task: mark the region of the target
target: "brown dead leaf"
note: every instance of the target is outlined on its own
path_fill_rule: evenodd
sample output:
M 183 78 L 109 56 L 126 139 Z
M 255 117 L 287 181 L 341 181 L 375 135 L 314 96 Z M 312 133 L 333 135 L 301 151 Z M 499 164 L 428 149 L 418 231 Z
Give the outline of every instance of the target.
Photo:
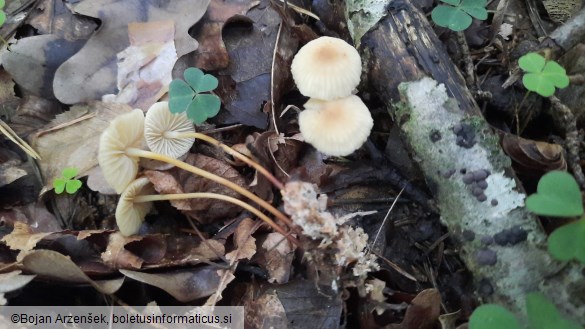
M 10 119 L 10 127 L 20 136 L 27 136 L 49 123 L 55 118 L 55 116 L 63 112 L 62 106 L 57 101 L 49 100 L 32 95 L 27 95 L 21 99 L 21 101 L 15 114 Z
M 392 324 L 385 327 L 388 329 L 431 329 L 437 321 L 441 310 L 441 297 L 439 291 L 436 289 L 427 289 L 422 291 L 412 300 L 411 305 L 408 306 L 403 322 L 400 324 Z
M 238 214 L 242 210 L 237 206 L 226 202 L 209 199 L 197 199 L 189 201 L 192 210 L 185 213 L 203 223 L 208 223 L 218 219 L 224 219 L 232 217 Z M 226 163 L 219 160 L 198 154 L 191 154 L 185 159 L 187 163 L 227 179 L 240 186 L 246 188 L 246 183 L 242 176 L 232 167 Z M 206 179 L 181 170 L 178 173 L 178 179 L 185 193 L 200 192 L 208 192 L 221 194 L 237 198 L 242 198 L 239 194 L 219 184 Z
M 124 248 L 126 244 L 135 241 L 141 240 L 142 236 L 136 236 L 126 237 L 117 232 L 109 235 L 109 239 L 108 248 L 100 255 L 105 264 L 113 268 L 139 269 L 142 266 L 143 260 Z
M 21 261 L 25 270 L 36 274 L 40 277 L 67 282 L 76 283 L 87 283 L 93 286 L 95 289 L 104 294 L 111 294 L 117 291 L 123 284 L 124 278 L 109 280 L 95 281 L 91 279 L 68 257 L 54 251 L 48 250 L 34 250 L 26 254 Z
M 148 170 L 143 172 L 153 185 L 156 191 L 161 194 L 180 194 L 184 192 L 179 183 L 176 179 L 171 173 L 159 171 Z M 192 203 L 188 200 L 171 200 L 170 202 L 172 206 L 179 210 L 184 210 L 188 211 L 192 210 L 190 204 Z
M 48 233 L 32 233 L 32 231 L 28 225 L 20 222 L 15 222 L 13 231 L 9 234 L 3 237 L 0 241 L 4 242 L 8 247 L 13 250 L 28 251 L 34 249 L 37 243 L 44 238 L 49 235 L 54 234 L 50 232 Z
M 258 227 L 257 223 L 250 218 L 246 218 L 239 223 L 237 228 L 234 233 L 233 239 L 235 248 L 236 249 L 226 254 L 225 256 L 232 264 L 239 260 L 246 259 L 251 259 L 256 252 L 256 239 L 252 235 Z
M 175 43 L 178 57 L 197 49 L 197 42 L 189 36 L 188 31 L 204 14 L 208 6 L 210 0 L 193 1 L 183 0 L 156 2 L 145 0 L 128 0 L 124 1 L 108 0 L 83 1 L 73 8 L 76 13 L 100 19 L 102 23 L 101 27 L 88 41 L 80 51 L 59 67 L 56 73 L 53 86 L 56 97 L 63 103 L 70 104 L 99 99 L 105 94 L 115 93 L 117 76 L 116 58 L 117 54 L 129 46 L 128 32 L 128 24 L 135 22 L 150 22 L 173 19 L 175 23 Z
M 187 302 L 204 297 L 208 296 L 215 293 L 220 282 L 220 278 L 215 267 L 211 266 L 204 266 L 193 269 L 180 270 L 164 273 L 153 274 L 126 270 L 120 270 L 121 273 L 130 278 L 159 288 L 167 292 L 176 299 L 181 302 Z
M 3 120 L 10 119 L 16 111 L 20 103 L 20 98 L 16 97 L 14 89 L 15 85 L 10 74 L 3 69 L 0 69 L 0 104 L 2 104 L 2 107 L 0 107 L 0 114 Z
M 171 19 L 160 21 L 128 24 L 128 32 L 131 45 L 118 54 L 117 83 L 118 91 L 117 95 L 104 95 L 101 100 L 109 102 L 123 103 L 146 111 L 168 91 L 168 86 L 172 80 L 171 72 L 177 59 L 177 55 L 173 39 L 175 34 L 174 23 Z
M 28 23 L 36 29 L 39 34 L 51 34 L 71 41 L 79 39 L 86 39 L 96 30 L 97 26 L 95 21 L 87 17 L 80 15 L 74 15 L 63 1 L 46 0 L 42 0 L 31 14 Z
M 260 289 L 253 284 L 249 284 L 244 301 L 244 306 L 246 311 L 245 322 L 246 327 L 253 328 L 288 328 L 288 321 L 285 310 L 276 293 L 274 290 L 270 290 L 258 297 L 256 291 Z
M 58 68 L 67 60 L 81 49 L 85 43 L 85 40 L 80 40 L 68 41 L 56 35 L 38 35 L 21 39 L 15 44 L 10 47 L 10 51 L 4 53 L 2 57 L 2 63 L 7 72 L 11 75 L 16 83 L 23 88 L 34 95 L 45 98 L 54 99 L 55 97 L 53 90 L 53 79 Z
M 50 191 L 54 179 L 60 176 L 63 169 L 69 167 L 75 167 L 79 169 L 78 178 L 86 175 L 88 171 L 97 165 L 97 155 L 100 135 L 114 117 L 132 110 L 128 105 L 111 103 L 93 102 L 87 105 L 74 105 L 71 110 L 60 115 L 44 130 L 35 134 L 32 145 L 39 153 L 43 159 L 40 163 L 41 172 L 45 180 L 45 189 Z M 76 123 L 76 118 L 87 118 Z M 54 128 L 58 125 L 63 128 Z
M 291 272 L 293 257 L 294 259 L 293 247 L 289 241 L 284 236 L 276 232 L 268 234 L 262 245 L 262 250 L 263 256 L 261 261 L 269 274 L 268 282 L 282 284 L 288 282 Z
M 235 15 L 244 15 L 252 3 L 248 0 L 212 0 L 209 5 L 208 9 L 198 25 L 199 26 L 194 35 L 195 39 L 199 40 L 199 46 L 194 55 L 194 66 L 206 70 L 211 71 L 223 69 L 227 67 L 229 63 L 229 57 L 221 35 L 222 30 L 227 20 Z

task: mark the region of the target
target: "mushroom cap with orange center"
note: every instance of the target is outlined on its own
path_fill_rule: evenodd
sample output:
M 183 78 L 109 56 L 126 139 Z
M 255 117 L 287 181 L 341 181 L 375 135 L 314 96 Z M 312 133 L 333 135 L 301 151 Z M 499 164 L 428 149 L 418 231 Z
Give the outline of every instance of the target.
M 349 96 L 360 82 L 361 70 L 362 69 L 360 56 L 357 50 L 352 46 L 341 39 L 330 37 L 321 37 L 311 41 L 301 48 L 294 58 L 291 67 L 293 78 L 301 94 L 313 98 L 325 100 L 330 100 Z
M 98 152 L 98 161 L 105 179 L 108 183 L 117 193 L 121 193 L 136 176 L 138 172 L 138 163 L 139 159 L 135 157 L 131 157 L 126 154 L 126 149 L 131 148 L 141 148 L 144 140 L 144 114 L 141 109 L 136 109 L 130 112 L 120 115 L 113 119 L 100 137 Z
M 350 154 L 361 147 L 365 142 L 370 133 L 373 126 L 373 120 L 369 110 L 363 102 L 358 96 L 352 95 L 348 97 L 329 101 L 315 99 L 311 99 L 304 105 L 305 110 L 300 113 L 299 118 L 299 127 L 304 139 L 318 150 L 323 153 L 330 156 L 345 156 Z
M 131 182 L 121 195 L 117 206 L 115 215 L 117 224 L 122 235 L 129 236 L 138 233 L 139 229 L 143 222 L 145 217 L 151 209 L 152 202 L 146 202 L 134 203 L 134 197 L 142 195 L 151 195 L 155 193 L 155 189 L 146 177 L 141 177 Z

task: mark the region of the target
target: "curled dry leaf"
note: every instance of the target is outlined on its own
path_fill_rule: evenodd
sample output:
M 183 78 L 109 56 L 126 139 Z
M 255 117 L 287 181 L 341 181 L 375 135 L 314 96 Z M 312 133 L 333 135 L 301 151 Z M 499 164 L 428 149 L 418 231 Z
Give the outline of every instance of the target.
M 121 273 L 130 278 L 159 288 L 167 292 L 176 299 L 181 302 L 187 302 L 204 297 L 208 296 L 216 292 L 220 282 L 220 278 L 215 267 L 211 266 L 205 266 L 192 269 L 184 270 L 180 270 L 164 273 L 154 274 L 125 270 L 120 270 Z
M 153 185 L 156 191 L 161 194 L 180 194 L 184 192 L 181 186 L 174 176 L 170 173 L 161 171 L 148 170 L 143 172 Z M 185 210 L 187 211 L 192 210 L 190 204 L 190 200 L 171 200 L 170 202 L 172 206 L 179 210 Z
M 197 42 L 189 36 L 188 31 L 204 14 L 208 6 L 210 0 L 195 1 L 181 0 L 156 2 L 145 0 L 128 0 L 124 1 L 106 0 L 80 2 L 74 9 L 76 13 L 100 19 L 102 24 L 100 28 L 87 42 L 83 48 L 58 68 L 53 84 L 55 95 L 61 102 L 68 104 L 80 103 L 85 101 L 99 99 L 105 94 L 115 93 L 117 76 L 116 55 L 130 45 L 127 33 L 128 23 L 139 22 L 150 22 L 173 19 L 175 23 L 175 44 L 178 57 L 197 49 Z
M 73 283 L 87 283 L 103 294 L 111 294 L 117 291 L 123 283 L 124 277 L 118 279 L 95 281 L 90 278 L 68 257 L 57 252 L 49 250 L 35 250 L 28 253 L 22 258 L 21 263 L 26 270 L 36 274 L 40 277 L 55 280 Z
M 258 287 L 253 283 L 248 285 L 248 286 L 244 301 L 244 305 L 246 312 L 245 323 L 246 327 L 253 328 L 288 328 L 288 322 L 285 310 L 275 291 L 269 290 L 258 297 L 256 291 L 257 290 L 262 290 L 262 287 Z
M 31 203 L 24 206 L 20 206 L 12 207 L 12 209 L 6 210 L 0 210 L 0 225 L 7 227 L 14 227 L 19 224 L 26 224 L 31 233 L 52 232 L 60 231 L 61 228 L 55 216 L 47 210 L 45 204 L 39 200 L 38 202 Z
M 124 248 L 126 244 L 133 241 L 138 241 L 143 238 L 140 236 L 134 236 L 126 237 L 118 232 L 110 234 L 107 249 L 100 255 L 105 264 L 113 268 L 122 268 L 137 269 L 141 268 L 143 261 L 142 259 Z
M 439 291 L 436 289 L 427 289 L 420 292 L 412 301 L 408 307 L 403 322 L 400 324 L 389 325 L 388 329 L 410 329 L 414 328 L 425 329 L 429 329 L 433 328 L 439 317 L 441 309 L 441 297 Z
M 13 250 L 28 251 L 34 249 L 37 243 L 49 235 L 54 233 L 33 233 L 28 225 L 20 222 L 15 222 L 13 231 L 9 234 L 4 236 L 1 241 L 5 243 L 9 247 Z
M 540 176 L 542 173 L 555 170 L 559 170 L 564 171 L 568 167 L 564 157 L 563 147 L 557 144 L 554 144 L 526 139 L 509 133 L 503 133 L 501 143 L 504 150 L 512 159 L 519 173 L 532 176 Z
M 235 250 L 228 253 L 225 256 L 232 264 L 239 260 L 244 259 L 251 259 L 256 252 L 256 239 L 252 235 L 258 227 L 257 223 L 250 218 L 246 218 L 239 223 L 237 228 L 234 233 L 233 238 Z

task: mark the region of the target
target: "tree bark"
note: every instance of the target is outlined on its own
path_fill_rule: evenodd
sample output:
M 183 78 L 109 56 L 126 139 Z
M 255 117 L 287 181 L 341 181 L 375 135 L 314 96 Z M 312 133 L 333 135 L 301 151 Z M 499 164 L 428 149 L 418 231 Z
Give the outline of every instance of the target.
M 480 296 L 484 301 L 502 304 L 514 311 L 524 311 L 524 295 L 529 292 L 540 290 L 567 315 L 585 325 L 585 281 L 581 272 L 583 267 L 574 263 L 562 264 L 551 259 L 546 250 L 546 236 L 537 219 L 524 208 L 525 195 L 519 191 L 511 167 L 511 160 L 501 151 L 498 138 L 488 126 L 457 68 L 452 62 L 424 15 L 407 0 L 388 1 L 386 14 L 371 26 L 366 33 L 350 30 L 351 35 L 359 40 L 358 48 L 367 67 L 369 82 L 388 107 L 390 113 L 400 125 L 406 142 L 420 166 L 441 210 L 441 218 L 452 234 L 461 241 L 461 256 L 474 276 Z M 363 18 L 370 17 L 364 4 L 376 0 L 347 0 L 346 17 L 350 28 L 357 26 L 364 30 Z M 483 191 L 472 191 L 479 186 L 470 182 L 470 173 L 482 176 L 481 172 L 489 175 L 484 180 L 487 186 Z M 516 238 L 505 235 L 514 231 Z

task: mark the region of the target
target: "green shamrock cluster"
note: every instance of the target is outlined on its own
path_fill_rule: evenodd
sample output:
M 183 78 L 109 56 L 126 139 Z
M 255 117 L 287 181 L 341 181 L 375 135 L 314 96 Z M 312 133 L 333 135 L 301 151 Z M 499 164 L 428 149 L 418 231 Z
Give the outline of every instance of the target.
M 56 194 L 60 194 L 65 191 L 70 194 L 76 193 L 78 189 L 82 186 L 82 182 L 78 179 L 74 179 L 78 172 L 78 168 L 65 168 L 62 172 L 62 177 L 54 180 L 53 185 Z
M 212 75 L 204 74 L 200 69 L 194 68 L 189 68 L 184 71 L 184 81 L 178 79 L 171 82 L 169 88 L 169 110 L 173 113 L 179 113 L 186 112 L 189 119 L 196 124 L 200 124 L 209 118 L 213 117 L 218 114 L 221 104 L 220 98 L 216 95 L 209 93 L 218 87 L 218 79 Z
M 542 56 L 536 53 L 529 53 L 519 58 L 519 65 L 521 69 L 527 72 L 523 77 L 523 83 L 527 90 L 533 91 L 544 97 L 552 96 L 557 88 L 566 88 L 569 84 L 569 79 L 564 68 L 556 62 L 551 60 L 547 60 Z
M 481 20 L 487 19 L 488 15 L 486 8 L 487 0 L 440 0 L 448 5 L 439 5 L 433 9 L 431 15 L 432 19 L 438 26 L 445 27 L 457 32 L 467 29 L 472 24 L 472 17 Z

